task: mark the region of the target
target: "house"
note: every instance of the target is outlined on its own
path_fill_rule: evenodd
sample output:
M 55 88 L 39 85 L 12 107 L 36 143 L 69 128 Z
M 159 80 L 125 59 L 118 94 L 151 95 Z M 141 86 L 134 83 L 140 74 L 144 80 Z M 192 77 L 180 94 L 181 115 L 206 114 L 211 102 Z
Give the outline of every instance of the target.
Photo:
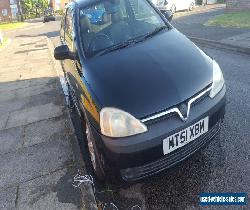
M 18 13 L 17 0 L 0 0 L 0 22 L 4 22 L 8 21 L 15 20 L 17 19 Z
M 248 10 L 250 11 L 250 0 L 226 0 L 226 11 L 229 12 L 245 11 Z

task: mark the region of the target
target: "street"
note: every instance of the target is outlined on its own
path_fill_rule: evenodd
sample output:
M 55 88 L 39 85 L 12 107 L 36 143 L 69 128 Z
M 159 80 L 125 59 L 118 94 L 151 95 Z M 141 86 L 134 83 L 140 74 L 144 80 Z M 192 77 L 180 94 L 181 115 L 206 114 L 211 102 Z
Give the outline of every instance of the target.
M 143 209 L 181 210 L 204 209 L 198 205 L 199 194 L 203 192 L 243 192 L 250 193 L 250 146 L 249 142 L 250 138 L 250 97 L 249 93 L 250 89 L 250 56 L 242 54 L 218 49 L 202 48 L 205 52 L 216 60 L 221 67 L 223 72 L 227 89 L 227 102 L 225 119 L 219 135 L 207 146 L 187 160 L 183 161 L 182 163 L 159 174 L 143 180 L 135 184 L 120 184 L 112 185 L 108 183 L 96 183 L 97 198 L 104 202 L 108 202 L 112 201 L 119 209 L 128 209 L 133 206 L 138 205 Z M 223 39 L 229 36 L 237 35 L 238 31 L 229 30 L 225 29 L 225 34 L 220 34 L 216 33 L 216 28 L 209 30 L 205 29 L 199 21 L 198 23 L 200 13 L 195 16 L 181 17 L 174 19 L 172 24 L 179 30 L 186 35 L 195 36 L 202 33 L 205 38 Z M 10 37 L 33 37 L 46 36 L 53 41 L 54 46 L 59 45 L 59 33 L 60 23 L 59 18 L 54 22 L 49 22 L 34 30 L 20 30 L 16 33 L 10 33 Z M 82 141 L 81 126 L 76 114 L 73 112 L 72 117 L 78 139 L 83 153 L 85 150 Z M 205 209 L 247 209 L 247 206 L 243 207 L 235 206 L 213 206 Z M 214 10 L 202 18 L 208 18 L 212 15 L 220 13 L 220 10 Z M 84 160 L 88 161 L 84 154 L 83 155 Z M 183 23 L 183 18 L 185 18 L 186 23 Z M 191 29 L 190 26 L 198 26 Z

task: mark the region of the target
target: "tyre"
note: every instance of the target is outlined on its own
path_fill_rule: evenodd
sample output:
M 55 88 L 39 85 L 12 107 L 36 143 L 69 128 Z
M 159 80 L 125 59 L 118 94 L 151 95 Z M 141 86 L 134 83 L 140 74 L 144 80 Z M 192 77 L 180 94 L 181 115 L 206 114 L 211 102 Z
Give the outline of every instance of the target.
M 105 171 L 104 168 L 104 159 L 102 155 L 98 152 L 93 135 L 92 134 L 90 127 L 87 121 L 85 123 L 85 131 L 86 135 L 87 143 L 91 165 L 96 177 L 99 181 L 104 181 L 106 177 Z
M 176 13 L 176 6 L 173 4 L 170 10 L 172 13 L 172 14 Z
M 192 11 L 194 8 L 194 3 L 192 2 L 189 7 L 189 11 Z

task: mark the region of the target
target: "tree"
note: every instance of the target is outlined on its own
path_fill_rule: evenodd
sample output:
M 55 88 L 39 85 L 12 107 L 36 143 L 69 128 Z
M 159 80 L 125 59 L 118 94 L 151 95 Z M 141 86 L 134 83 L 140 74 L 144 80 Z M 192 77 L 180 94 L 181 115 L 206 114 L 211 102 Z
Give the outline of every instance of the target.
M 21 3 L 21 5 L 23 13 L 26 17 L 27 18 L 34 17 L 36 15 L 43 13 L 44 10 L 48 8 L 49 4 L 48 0 L 22 0 Z

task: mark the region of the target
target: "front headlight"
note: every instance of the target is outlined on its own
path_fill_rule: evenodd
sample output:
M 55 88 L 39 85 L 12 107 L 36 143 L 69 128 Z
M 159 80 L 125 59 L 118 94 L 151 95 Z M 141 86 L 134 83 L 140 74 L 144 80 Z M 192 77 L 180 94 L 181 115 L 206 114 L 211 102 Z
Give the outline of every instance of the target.
M 128 113 L 124 111 L 114 108 L 103 108 L 100 113 L 100 121 L 101 133 L 104 135 L 111 137 L 122 137 L 131 136 L 137 134 L 142 133 L 147 131 L 147 127 L 137 119 Z
M 224 80 L 222 72 L 220 67 L 216 61 L 214 59 L 213 62 L 213 79 L 212 88 L 209 96 L 212 98 L 215 97 L 222 88 L 224 84 Z

